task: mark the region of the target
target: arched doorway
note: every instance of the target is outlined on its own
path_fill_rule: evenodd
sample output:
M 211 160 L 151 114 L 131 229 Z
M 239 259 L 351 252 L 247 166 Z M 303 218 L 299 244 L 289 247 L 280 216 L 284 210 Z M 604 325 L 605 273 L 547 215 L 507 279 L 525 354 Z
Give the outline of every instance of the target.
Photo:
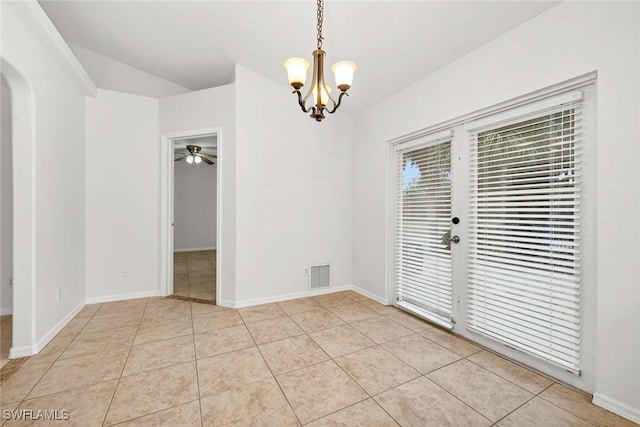
M 12 343 L 9 358 L 21 357 L 35 354 L 37 350 L 35 335 L 35 258 L 36 254 L 35 241 L 36 230 L 35 211 L 35 175 L 36 170 L 35 135 L 35 109 L 33 93 L 29 83 L 19 71 L 3 58 L 0 63 L 0 70 L 9 88 L 11 99 L 11 121 L 13 212 L 13 260 L 13 265 Z

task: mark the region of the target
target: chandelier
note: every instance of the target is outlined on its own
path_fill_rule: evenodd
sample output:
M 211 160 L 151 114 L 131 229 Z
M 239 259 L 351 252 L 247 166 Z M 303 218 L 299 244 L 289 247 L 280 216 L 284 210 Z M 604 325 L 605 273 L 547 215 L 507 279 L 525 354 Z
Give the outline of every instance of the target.
M 340 91 L 337 103 L 331 96 L 331 88 L 326 85 L 324 74 L 324 61 L 325 53 L 322 49 L 323 0 L 317 0 L 317 49 L 313 51 L 313 71 L 311 85 L 308 91 L 303 97 L 300 90 L 304 85 L 309 62 L 301 58 L 292 58 L 285 61 L 284 65 L 287 71 L 289 81 L 298 97 L 298 102 L 303 112 L 311 112 L 310 116 L 319 122 L 325 118 L 325 111 L 332 114 L 338 109 L 341 103 L 343 96 L 348 95 L 347 91 L 351 86 L 356 64 L 350 61 L 341 61 L 333 64 L 332 69 L 335 75 L 336 85 Z M 307 100 L 312 95 L 312 104 L 307 108 Z M 330 100 L 332 106 L 326 107 Z

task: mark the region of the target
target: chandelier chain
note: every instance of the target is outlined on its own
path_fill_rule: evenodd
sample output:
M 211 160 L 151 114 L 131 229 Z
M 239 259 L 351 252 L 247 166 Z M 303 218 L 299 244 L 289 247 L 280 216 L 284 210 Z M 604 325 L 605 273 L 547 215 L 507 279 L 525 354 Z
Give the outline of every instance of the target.
M 321 49 L 322 47 L 322 42 L 323 38 L 322 34 L 323 16 L 323 0 L 317 0 L 317 49 Z

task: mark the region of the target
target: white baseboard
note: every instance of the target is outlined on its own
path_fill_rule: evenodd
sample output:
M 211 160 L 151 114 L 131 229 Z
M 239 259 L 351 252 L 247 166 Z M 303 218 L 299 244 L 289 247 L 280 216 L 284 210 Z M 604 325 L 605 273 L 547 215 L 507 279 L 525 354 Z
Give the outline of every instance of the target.
M 123 294 L 109 295 L 97 297 L 86 297 L 86 304 L 91 304 L 111 302 L 118 301 L 134 299 L 151 297 L 160 296 L 160 290 L 155 290 L 151 291 L 146 291 Z
M 630 420 L 636 423 L 640 424 L 640 408 L 634 408 L 625 403 L 618 401 L 618 400 L 596 392 L 594 394 L 592 403 Z
M 229 308 L 244 308 L 264 304 L 284 301 L 288 300 L 308 297 L 344 291 L 353 289 L 351 285 L 344 285 L 340 286 L 333 286 L 328 288 L 285 294 L 275 296 L 238 301 L 222 300 L 218 301 L 218 305 Z
M 12 311 L 12 307 L 6 307 L 4 308 L 0 308 L 0 315 L 11 315 L 13 310 Z
M 388 301 L 381 297 L 363 289 L 355 285 L 352 285 L 352 290 L 377 302 L 383 305 L 391 305 Z
M 174 249 L 174 252 L 184 252 L 199 251 L 216 250 L 216 247 L 205 247 L 201 248 L 186 248 Z
M 55 325 L 32 346 L 14 347 L 11 348 L 9 354 L 9 359 L 12 359 L 34 355 L 38 353 L 62 330 L 82 309 L 85 305 L 84 301 L 82 301 L 67 314 Z

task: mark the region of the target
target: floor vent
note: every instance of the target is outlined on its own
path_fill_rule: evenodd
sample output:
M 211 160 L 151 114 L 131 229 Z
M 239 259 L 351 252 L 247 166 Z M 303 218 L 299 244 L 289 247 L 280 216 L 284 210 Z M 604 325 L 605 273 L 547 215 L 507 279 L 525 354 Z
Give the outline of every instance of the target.
M 309 266 L 309 289 L 311 290 L 330 287 L 331 277 L 331 268 L 330 264 L 319 264 Z

